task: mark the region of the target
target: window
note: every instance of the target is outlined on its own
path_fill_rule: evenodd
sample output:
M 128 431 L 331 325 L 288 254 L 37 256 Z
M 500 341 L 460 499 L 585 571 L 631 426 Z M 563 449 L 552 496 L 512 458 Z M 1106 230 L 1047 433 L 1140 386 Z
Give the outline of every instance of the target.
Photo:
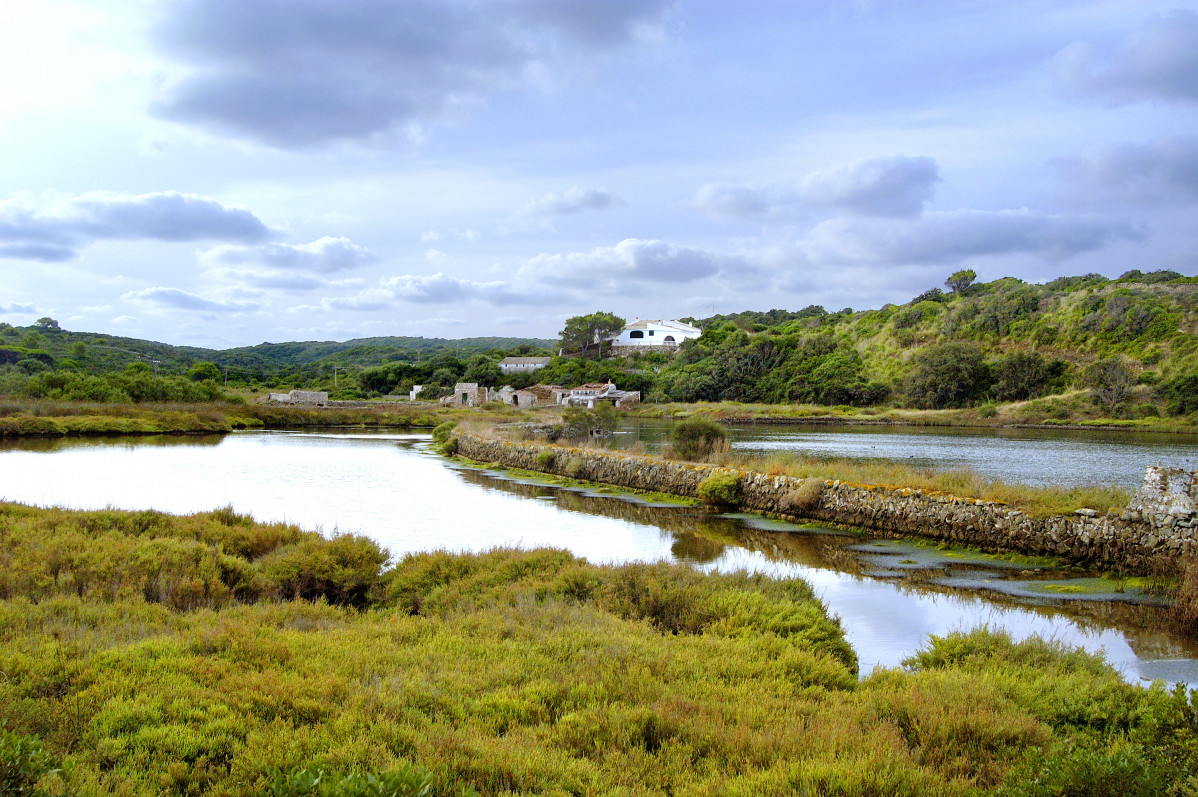
M 649 336 L 653 336 L 654 334 L 654 330 L 649 330 Z
M 633 330 L 635 331 L 630 331 L 629 336 L 632 339 L 642 339 L 644 336 L 644 332 L 639 330 Z

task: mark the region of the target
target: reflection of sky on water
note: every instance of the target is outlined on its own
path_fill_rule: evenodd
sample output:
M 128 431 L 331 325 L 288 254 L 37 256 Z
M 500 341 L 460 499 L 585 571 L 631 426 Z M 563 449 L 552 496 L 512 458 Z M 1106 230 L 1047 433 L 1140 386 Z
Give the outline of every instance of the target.
M 1198 442 L 1193 437 L 1156 434 L 1129 435 L 1093 432 L 1026 430 L 1004 430 L 1001 434 L 992 432 L 952 432 L 907 428 L 900 431 L 888 428 L 828 428 L 760 426 L 734 429 L 734 450 L 766 454 L 783 451 L 819 456 L 886 459 L 906 462 L 919 467 L 971 469 L 988 478 L 1039 485 L 1117 485 L 1130 488 L 1139 486 L 1146 466 L 1157 464 L 1198 467 Z
M 58 447 L 55 451 L 0 450 L 0 498 L 32 504 L 92 508 L 152 508 L 175 513 L 203 511 L 226 505 L 264 521 L 292 521 L 306 528 L 360 532 L 371 536 L 396 555 L 437 548 L 474 552 L 500 546 L 564 548 L 595 563 L 674 560 L 680 537 L 652 523 L 588 513 L 575 499 L 530 500 L 511 493 L 508 485 L 470 477 L 421 452 L 415 444 L 427 436 L 396 434 L 243 433 L 228 436 L 217 445 L 110 443 Z M 714 560 L 697 567 L 724 571 L 744 569 L 807 579 L 832 613 L 840 617 L 864 675 L 876 666 L 895 666 L 925 643 L 928 636 L 988 624 L 1022 638 L 1034 633 L 1093 650 L 1104 649 L 1111 662 L 1133 677 L 1139 672 L 1198 683 L 1198 662 L 1138 662 L 1122 631 L 1090 631 L 1066 617 L 995 605 L 979 596 L 918 591 L 892 581 L 863 578 L 823 567 L 776 561 L 759 552 L 727 544 L 710 547 Z
M 759 554 L 741 549 L 729 549 L 718 561 L 704 568 L 722 571 L 749 570 L 779 576 L 798 576 L 808 581 L 832 614 L 839 617 L 847 639 L 857 653 L 862 676 L 877 666 L 894 667 L 924 644 L 929 635 L 941 635 L 984 625 L 1007 631 L 1018 640 L 1034 634 L 1091 650 L 1104 650 L 1109 662 L 1131 677 L 1139 675 L 1138 658 L 1121 632 L 1114 630 L 1093 631 L 1061 616 L 1048 617 L 1029 610 L 999 607 L 979 597 L 903 590 L 895 582 L 870 579 L 832 570 L 793 566 L 769 561 Z M 1198 681 L 1198 662 L 1191 661 L 1185 680 Z

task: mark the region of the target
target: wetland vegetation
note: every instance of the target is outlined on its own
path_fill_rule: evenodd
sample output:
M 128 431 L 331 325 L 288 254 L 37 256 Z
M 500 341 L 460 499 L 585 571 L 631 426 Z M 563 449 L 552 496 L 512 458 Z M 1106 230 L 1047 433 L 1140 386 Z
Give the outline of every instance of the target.
M 1198 717 L 1192 694 L 1128 684 L 1099 657 L 1036 639 L 1019 642 L 985 629 L 933 638 L 901 668 L 880 670 L 859 681 L 855 655 L 804 581 L 739 574 L 705 574 L 671 564 L 596 566 L 556 550 L 410 554 L 391 564 L 375 543 L 353 535 L 327 538 L 283 524 L 260 524 L 227 509 L 183 517 L 147 512 L 47 510 L 0 504 L 0 553 L 6 563 L 0 614 L 0 718 L 8 781 L 49 794 L 302 794 L 316 772 L 347 795 L 365 781 L 427 783 L 431 794 L 659 794 L 1104 794 L 1194 794 L 1198 764 Z

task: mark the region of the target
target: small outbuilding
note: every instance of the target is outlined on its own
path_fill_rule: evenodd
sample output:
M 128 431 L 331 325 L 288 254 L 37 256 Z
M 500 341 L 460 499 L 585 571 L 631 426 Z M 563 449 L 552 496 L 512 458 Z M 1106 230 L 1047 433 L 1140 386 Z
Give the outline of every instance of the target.
M 551 357 L 505 357 L 498 363 L 501 373 L 505 375 L 534 372 L 547 366 L 551 362 Z

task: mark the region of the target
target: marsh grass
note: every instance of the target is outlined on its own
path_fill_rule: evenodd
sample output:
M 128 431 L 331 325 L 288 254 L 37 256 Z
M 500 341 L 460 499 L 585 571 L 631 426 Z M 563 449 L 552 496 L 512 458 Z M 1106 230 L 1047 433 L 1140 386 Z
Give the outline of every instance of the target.
M 339 795 L 374 794 L 369 783 L 402 782 L 429 795 L 508 794 L 974 795 L 1001 787 L 1025 795 L 1038 772 L 1060 792 L 1080 794 L 1119 775 L 1167 794 L 1185 794 L 1198 761 L 1198 712 L 1185 694 L 1127 684 L 1101 658 L 1034 639 L 1018 643 L 987 630 L 934 638 L 900 670 L 880 670 L 858 682 L 854 654 L 805 581 L 744 574 L 708 574 L 662 563 L 596 567 L 559 550 L 498 550 L 476 554 L 408 554 L 392 566 L 327 571 L 333 587 L 315 600 L 291 600 L 271 589 L 192 609 L 119 588 L 169 570 L 171 545 L 192 542 L 251 567 L 304 543 L 332 557 L 313 536 L 279 524 L 258 524 L 227 509 L 182 518 L 147 512 L 68 512 L 0 504 L 0 550 L 11 586 L 0 606 L 0 742 L 26 751 L 27 783 L 55 795 L 248 795 L 309 793 L 317 775 Z M 97 548 L 117 556 L 116 537 L 150 544 L 83 594 L 56 589 L 43 558 L 22 550 L 40 545 L 42 552 Z M 362 606 L 329 604 L 366 574 L 372 575 Z
M 329 428 L 430 428 L 461 414 L 460 410 L 399 405 L 353 408 L 312 408 L 259 404 L 112 404 L 40 400 L 24 401 L 0 400 L 0 437 L 142 434 L 222 433 L 240 429 L 264 428 L 275 429 Z

